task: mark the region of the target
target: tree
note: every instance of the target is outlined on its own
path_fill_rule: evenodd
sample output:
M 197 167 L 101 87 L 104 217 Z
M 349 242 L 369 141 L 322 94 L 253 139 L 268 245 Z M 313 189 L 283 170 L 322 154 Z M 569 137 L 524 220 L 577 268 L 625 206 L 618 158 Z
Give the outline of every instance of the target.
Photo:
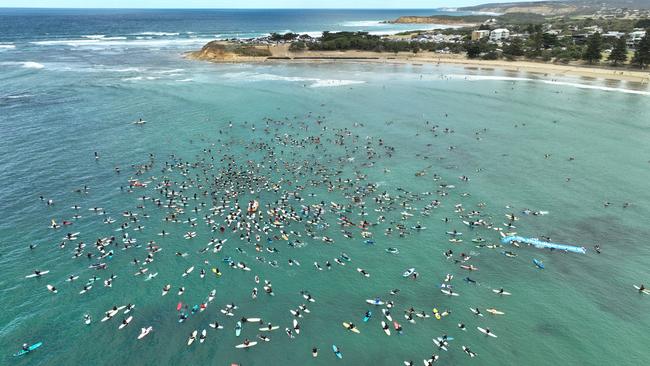
M 511 40 L 510 44 L 507 45 L 503 47 L 503 54 L 506 58 L 510 58 L 510 59 L 517 56 L 522 56 L 524 55 L 523 44 L 522 40 L 519 38 L 515 38 Z
M 641 40 L 638 45 L 633 59 L 633 63 L 642 68 L 646 68 L 650 63 L 650 30 L 647 30 L 645 36 Z
M 623 36 L 616 40 L 616 41 L 613 49 L 609 56 L 608 60 L 613 63 L 614 66 L 618 66 L 619 63 L 623 63 L 627 61 L 627 49 L 626 38 L 627 37 Z
M 583 54 L 583 59 L 589 62 L 589 64 L 593 64 L 595 62 L 599 62 L 602 56 L 601 53 L 602 43 L 602 39 L 600 33 L 596 32 L 587 38 L 587 46 L 585 51 Z
M 481 48 L 479 42 L 467 42 L 466 47 L 467 57 L 471 59 L 477 58 L 480 56 L 481 52 Z
M 528 46 L 528 50 L 525 55 L 529 58 L 534 58 L 540 56 L 544 47 L 544 35 L 540 27 L 534 27 L 530 26 L 528 30 L 534 30 L 534 32 L 530 33 L 527 46 Z
M 306 48 L 306 43 L 303 41 L 292 42 L 289 48 L 290 51 L 304 51 L 307 47 Z
M 650 18 L 644 18 L 646 19 L 641 19 L 636 22 L 634 26 L 636 28 L 650 28 Z

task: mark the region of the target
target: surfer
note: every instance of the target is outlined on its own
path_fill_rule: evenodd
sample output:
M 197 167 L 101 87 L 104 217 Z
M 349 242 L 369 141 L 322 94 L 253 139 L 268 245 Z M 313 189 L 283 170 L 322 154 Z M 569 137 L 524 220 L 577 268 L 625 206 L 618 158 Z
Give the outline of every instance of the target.
M 644 285 L 642 283 L 639 287 L 638 291 L 640 292 L 644 292 L 646 289 Z

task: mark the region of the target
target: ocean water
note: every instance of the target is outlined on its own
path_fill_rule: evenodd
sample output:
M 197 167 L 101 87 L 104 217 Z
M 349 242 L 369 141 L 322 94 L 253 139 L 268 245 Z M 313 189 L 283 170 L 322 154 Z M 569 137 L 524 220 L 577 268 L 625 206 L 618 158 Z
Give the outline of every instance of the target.
M 632 285 L 647 282 L 650 152 L 650 90 L 644 85 L 579 78 L 544 79 L 541 75 L 459 67 L 352 63 L 217 65 L 186 60 L 181 54 L 217 36 L 246 36 L 278 31 L 366 30 L 397 31 L 376 21 L 432 11 L 142 11 L 0 10 L 0 266 L 0 351 L 0 364 L 34 365 L 133 364 L 301 364 L 398 365 L 439 354 L 441 365 L 643 365 L 650 361 L 646 348 L 650 297 L 636 293 Z M 373 183 L 378 191 L 366 197 L 366 217 L 356 205 L 346 215 L 354 221 L 386 219 L 372 228 L 375 245 L 365 245 L 356 228 L 352 240 L 341 235 L 337 213 L 329 210 L 323 218 L 332 226 L 315 230 L 336 240 L 331 246 L 306 236 L 303 222 L 286 227 L 303 233 L 304 248 L 291 248 L 284 239 L 262 244 L 279 248 L 279 254 L 258 253 L 236 233 L 212 233 L 202 220 L 212 202 L 194 215 L 192 200 L 181 218 L 197 217 L 198 227 L 162 222 L 166 211 L 136 198 L 144 194 L 159 198 L 154 186 L 165 175 L 178 182 L 204 173 L 193 167 L 185 178 L 178 169 L 163 172 L 165 161 L 198 161 L 209 156 L 203 149 L 211 149 L 218 170 L 226 153 L 239 163 L 264 161 L 250 143 L 272 144 L 284 163 L 320 167 L 358 187 Z M 555 241 L 589 248 L 585 256 L 530 248 L 478 248 L 469 239 L 480 235 L 493 244 L 501 238 L 495 230 L 465 227 L 453 206 L 460 202 L 467 211 L 480 210 L 482 219 L 501 226 L 507 212 L 520 216 L 516 231 L 522 236 L 549 236 Z M 77 232 L 89 251 L 98 237 L 123 234 L 116 230 L 125 210 L 149 214 L 143 231 L 128 231 L 143 247 L 116 251 L 104 272 L 86 268 L 96 260 L 72 259 L 74 241 L 58 248 L 66 232 Z M 428 229 L 403 236 L 384 236 L 384 229 L 402 221 L 403 206 L 381 213 L 371 197 L 386 190 L 392 197 L 409 195 L 412 216 L 403 222 L 408 228 L 419 222 Z M 303 201 L 289 202 L 294 208 L 324 202 L 350 203 L 350 192 L 308 184 L 315 176 L 306 173 L 293 183 L 304 185 Z M 239 339 L 234 334 L 235 321 L 243 316 L 263 318 L 281 326 L 271 340 L 246 351 L 233 346 L 257 335 L 257 326 L 246 325 Z M 387 337 L 380 328 L 381 312 L 364 301 L 378 296 L 395 302 L 392 314 L 405 330 Z M 308 290 L 317 300 L 300 320 L 301 334 L 290 340 L 282 331 L 293 319 L 289 311 L 304 302 L 299 291 Z M 131 260 L 146 258 L 145 242 L 155 240 L 163 249 L 148 267 L 159 276 L 146 282 Z M 136 304 L 131 325 L 118 331 L 121 315 L 108 322 L 99 322 L 107 308 L 128 302 Z M 153 183 L 132 193 L 121 190 L 135 174 L 132 164 L 147 164 L 150 153 L 155 155 L 155 168 L 138 177 Z M 207 309 L 178 324 L 176 303 L 200 304 L 213 288 L 218 294 Z M 402 312 L 410 307 L 430 313 L 433 307 L 452 311 L 441 320 L 416 318 L 416 324 L 407 323 Z M 322 133 L 323 147 L 290 147 L 277 142 L 284 135 L 301 138 Z M 478 272 L 467 272 L 442 255 L 448 248 L 470 254 Z M 257 198 L 263 206 L 274 203 L 282 194 L 263 190 L 258 193 L 241 192 L 240 203 Z M 94 273 L 104 279 L 112 273 L 118 275 L 111 289 L 98 283 L 85 295 L 77 293 Z M 229 239 L 221 253 L 198 254 L 211 237 Z M 82 217 L 68 227 L 52 230 L 48 223 L 72 218 L 74 204 L 80 204 Z M 435 350 L 431 339 L 446 333 L 454 337 L 448 352 Z M 191 330 L 208 328 L 207 342 L 185 346 Z M 39 350 L 20 358 L 12 357 L 22 343 L 44 342 Z M 448 272 L 458 297 L 446 297 L 437 289 Z M 269 298 L 253 280 L 255 274 L 272 282 L 276 296 Z M 251 273 L 229 268 L 222 260 L 226 255 L 250 265 Z M 224 275 L 199 279 L 198 269 L 219 266 Z M 337 128 L 351 131 L 343 146 L 331 143 Z M 450 244 L 446 230 L 463 231 L 463 244 Z M 218 311 L 232 301 L 240 307 L 231 319 Z M 353 335 L 340 326 L 345 320 L 357 323 L 362 333 Z M 400 276 L 409 267 L 417 268 L 421 276 L 414 282 Z M 332 262 L 342 251 L 353 259 L 345 267 Z M 25 279 L 35 268 L 52 271 L 41 279 Z M 311 263 L 331 260 L 333 270 L 317 271 Z M 143 340 L 136 340 L 140 328 L 151 325 L 155 330 Z M 425 217 L 421 210 L 435 198 L 442 202 Z M 499 338 L 485 338 L 475 327 L 489 327 Z M 278 261 L 277 269 L 255 260 L 256 255 Z M 491 290 L 502 286 L 514 295 L 498 298 Z M 294 177 L 280 166 L 269 178 Z M 443 196 L 437 196 L 441 183 L 456 185 Z M 543 216 L 522 215 L 524 209 L 549 211 Z M 460 346 L 467 345 L 478 355 L 473 360 L 463 353 Z M 492 317 L 483 310 L 494 306 L 506 314 Z M 87 209 L 99 206 L 109 214 L 97 217 Z M 340 346 L 344 359 L 335 359 L 330 345 Z M 381 155 L 369 161 L 366 146 L 371 146 Z M 547 269 L 537 271 L 531 259 L 542 259 Z M 360 319 L 368 308 L 375 314 L 367 324 Z M 217 333 L 207 325 L 215 320 L 225 326 Z M 474 317 L 468 307 L 479 307 L 486 317 Z M 519 256 L 507 259 L 500 251 L 513 249 Z M 396 149 L 390 158 L 377 141 Z M 180 276 L 191 264 L 197 267 L 186 279 Z M 161 298 L 161 287 L 171 283 L 171 293 Z M 60 293 L 49 294 L 45 284 L 55 284 Z M 197 231 L 196 239 L 184 240 L 185 231 Z M 110 226 L 100 222 L 108 215 L 118 220 Z M 398 247 L 400 255 L 385 254 L 387 247 Z M 370 272 L 370 279 L 358 275 L 357 266 Z M 84 312 L 93 316 L 92 325 L 83 324 Z M 253 286 L 261 291 L 256 301 L 250 297 Z M 74 283 L 64 281 L 72 273 L 81 277 Z M 143 127 L 130 124 L 139 118 L 148 121 Z M 185 189 L 188 196 L 201 191 L 195 186 Z M 41 195 L 55 202 L 49 207 L 39 199 Z M 321 351 L 315 360 L 310 353 L 314 345 Z M 163 229 L 172 232 L 165 238 L 155 235 Z M 89 194 L 73 192 L 86 184 Z M 178 286 L 186 287 L 185 295 L 176 296 Z M 289 257 L 303 265 L 288 267 Z M 394 287 L 401 290 L 397 296 L 387 295 Z M 266 118 L 276 121 L 264 131 Z M 599 243 L 601 255 L 590 249 Z M 468 275 L 479 284 L 462 281 Z

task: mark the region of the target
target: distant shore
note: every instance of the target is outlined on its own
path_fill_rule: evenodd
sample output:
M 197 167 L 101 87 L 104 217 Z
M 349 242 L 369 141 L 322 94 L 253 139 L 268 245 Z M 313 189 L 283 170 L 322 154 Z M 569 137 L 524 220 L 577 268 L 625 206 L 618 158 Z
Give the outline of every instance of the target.
M 430 52 L 410 53 L 404 52 L 396 53 L 364 51 L 308 51 L 292 52 L 286 44 L 263 47 L 269 54 L 265 56 L 244 56 L 226 52 L 213 52 L 205 47 L 200 51 L 186 53 L 186 57 L 192 59 L 220 63 L 240 63 L 335 62 L 362 62 L 408 64 L 446 64 L 485 68 L 496 68 L 514 72 L 528 72 L 542 75 L 549 78 L 570 76 L 650 84 L 650 72 L 646 71 L 620 68 L 567 64 L 561 64 L 525 61 L 489 60 L 468 59 L 464 55 L 454 54 L 446 54 Z

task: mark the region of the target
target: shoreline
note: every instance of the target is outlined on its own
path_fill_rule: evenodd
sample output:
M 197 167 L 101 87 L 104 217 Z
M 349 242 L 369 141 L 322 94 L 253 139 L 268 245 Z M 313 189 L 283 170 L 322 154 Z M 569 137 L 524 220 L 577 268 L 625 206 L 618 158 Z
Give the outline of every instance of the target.
M 271 56 L 262 57 L 242 56 L 231 54 L 214 54 L 202 51 L 190 52 L 186 53 L 185 57 L 190 59 L 218 63 L 307 63 L 330 62 L 359 62 L 393 64 L 407 64 L 416 65 L 420 64 L 439 65 L 458 65 L 470 67 L 499 69 L 510 72 L 528 72 L 545 76 L 570 77 L 579 77 L 636 83 L 642 85 L 650 85 L 650 71 L 632 70 L 625 68 L 602 67 L 572 64 L 559 64 L 530 61 L 485 60 L 469 59 L 459 54 L 443 54 L 430 52 L 412 53 L 380 53 L 369 51 L 311 51 L 291 52 L 286 45 L 268 46 Z

